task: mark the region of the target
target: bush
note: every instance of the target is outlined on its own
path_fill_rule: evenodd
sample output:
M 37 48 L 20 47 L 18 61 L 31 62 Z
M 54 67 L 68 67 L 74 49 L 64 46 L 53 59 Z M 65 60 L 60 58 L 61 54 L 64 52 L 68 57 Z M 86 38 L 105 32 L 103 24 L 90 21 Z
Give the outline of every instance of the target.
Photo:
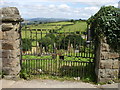
M 70 35 L 69 35 L 63 38 L 61 42 L 61 46 L 60 44 L 61 49 L 67 49 L 68 48 L 68 44 L 72 45 L 70 44 L 72 44 L 74 49 L 75 48 L 77 47 L 75 46 L 78 46 L 82 44 L 83 46 L 84 40 L 81 36 L 81 35 L 72 34 Z
M 22 47 L 23 51 L 27 51 L 32 49 L 32 43 L 30 39 L 26 38 L 25 38 L 23 39 L 22 40 Z
M 90 26 L 93 38 L 101 39 L 105 37 L 107 38 L 107 42 L 111 47 L 112 48 L 116 51 L 120 53 L 120 9 L 118 8 L 116 8 L 112 6 L 107 6 L 109 7 L 102 7 L 95 15 L 88 19 L 88 21 L 87 21 Z
M 45 51 L 48 51 L 48 47 L 51 45 L 53 46 L 54 42 L 54 40 L 49 37 L 45 37 L 39 40 L 39 45 L 42 45 L 42 47 L 45 47 Z

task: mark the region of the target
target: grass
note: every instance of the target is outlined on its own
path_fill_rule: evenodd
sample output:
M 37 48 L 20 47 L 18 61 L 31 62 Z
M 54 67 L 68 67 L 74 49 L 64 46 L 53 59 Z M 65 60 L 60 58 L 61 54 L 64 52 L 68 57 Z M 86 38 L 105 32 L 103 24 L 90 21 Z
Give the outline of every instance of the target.
M 39 76 L 41 78 L 47 79 L 48 78 L 64 80 L 74 80 L 74 77 L 79 77 L 85 81 L 91 81 L 93 80 L 92 75 L 93 77 L 93 71 L 94 63 L 88 63 L 86 62 L 91 62 L 94 60 L 89 58 L 75 57 L 75 53 L 70 53 L 69 52 L 70 56 L 64 56 L 64 60 L 59 59 L 59 57 L 58 55 L 56 59 L 53 59 L 51 55 L 47 56 L 37 56 L 27 55 L 23 56 L 22 69 L 21 73 L 21 77 L 26 78 L 34 76 L 34 77 Z M 22 38 L 25 38 L 34 39 L 35 41 L 30 41 L 32 42 L 32 46 L 36 46 L 36 39 L 37 40 L 44 37 L 49 31 L 54 29 L 57 32 L 63 33 L 64 35 L 64 32 L 75 32 L 77 31 L 82 32 L 86 31 L 87 26 L 86 22 L 80 21 L 75 22 L 77 23 L 67 22 L 59 22 L 43 24 L 35 25 L 30 25 L 26 26 L 29 27 L 31 29 L 47 29 L 43 31 L 31 31 L 30 33 L 30 30 L 25 30 L 25 27 L 22 28 Z M 88 54 L 80 53 L 78 53 L 85 56 Z M 89 55 L 92 57 L 92 54 Z M 38 70 L 42 70 L 42 72 L 40 71 Z
M 25 55 L 27 56 L 23 56 L 23 60 L 24 58 L 22 65 L 23 69 L 22 73 L 22 77 L 26 77 L 24 78 L 31 77 L 37 77 L 39 76 L 41 78 L 47 78 L 45 79 L 52 77 L 55 79 L 55 78 L 66 80 L 74 80 L 75 77 L 79 77 L 84 80 L 90 81 L 92 80 L 93 70 L 93 65 L 94 67 L 93 63 L 89 63 L 81 62 L 83 63 L 77 62 L 73 62 L 78 60 L 72 60 L 72 56 L 70 61 L 67 56 L 66 58 L 65 56 L 65 60 L 60 60 L 58 56 L 56 59 L 52 59 L 52 57 L 50 56 L 35 56 Z M 89 59 L 84 59 L 84 61 L 89 61 Z M 38 71 L 41 70 L 42 70 L 42 72 Z
M 67 61 L 83 61 L 87 62 L 88 61 L 92 61 L 94 59 L 86 58 L 79 57 L 73 56 L 64 56 L 64 60 Z M 23 57 L 22 55 L 22 59 L 52 59 L 52 56 L 51 55 L 41 56 L 28 55 L 24 55 Z M 59 59 L 59 57 L 58 55 L 56 59 Z
M 22 32 L 22 38 L 26 38 L 30 39 L 39 40 L 44 37 L 46 37 L 44 36 L 50 32 L 50 30 L 53 31 L 53 28 L 56 32 L 63 33 L 63 36 L 65 32 L 74 32 L 78 31 L 81 32 L 86 31 L 87 26 L 86 22 L 80 21 L 75 22 L 77 23 L 67 22 L 57 22 L 44 24 L 40 24 L 36 26 L 37 25 L 27 25 L 27 27 L 31 28 L 29 29 L 25 29 L 25 28 L 23 25 Z M 30 31 L 30 29 L 45 29 L 47 30 L 38 31 L 40 30 L 35 31 L 35 30 Z M 36 43 L 33 41 L 31 41 L 33 46 L 36 46 Z M 61 26 L 56 26 L 59 25 Z M 67 25 L 69 26 L 64 26 Z M 55 35 L 57 35 L 56 33 Z
M 64 25 L 71 25 L 75 23 L 70 22 L 66 22 L 62 21 L 64 22 L 54 22 L 43 24 L 31 25 L 27 25 L 27 27 L 29 27 L 31 29 L 51 29 L 51 30 L 55 29 L 55 30 L 60 28 Z M 23 29 L 25 28 L 24 26 Z
M 43 32 L 39 31 L 31 31 L 31 32 L 28 30 L 24 31 L 26 30 L 22 30 L 22 38 L 23 38 L 36 39 L 34 40 L 39 39 L 41 39 L 41 36 L 42 38 L 48 33 L 50 32 L 48 31 L 41 31 Z M 42 32 L 42 35 L 41 34 Z
M 74 24 L 70 22 L 58 22 L 54 23 L 40 24 L 36 26 L 34 25 L 30 25 L 26 26 L 29 27 L 31 29 L 47 29 L 43 31 L 32 31 L 30 32 L 29 28 L 27 31 L 24 26 L 22 29 L 22 38 L 28 38 L 37 39 L 35 38 L 40 39 L 41 37 L 44 37 L 48 32 L 49 34 L 49 31 L 54 29 L 58 32 L 62 33 L 67 32 L 73 32 L 80 31 L 81 32 L 86 31 L 87 25 L 87 23 L 82 21 L 78 21 Z M 62 25 L 60 26 L 55 26 L 57 25 Z M 68 26 L 64 26 L 65 25 L 69 25 Z M 62 28 L 61 29 L 62 26 L 64 27 Z M 36 34 L 37 32 L 37 36 Z M 42 32 L 42 36 L 41 35 Z
M 66 26 L 59 30 L 59 32 L 63 32 L 61 33 L 66 32 L 76 32 L 77 31 L 82 32 L 86 31 L 87 27 L 87 23 L 82 21 L 79 21 L 74 24 L 69 26 Z

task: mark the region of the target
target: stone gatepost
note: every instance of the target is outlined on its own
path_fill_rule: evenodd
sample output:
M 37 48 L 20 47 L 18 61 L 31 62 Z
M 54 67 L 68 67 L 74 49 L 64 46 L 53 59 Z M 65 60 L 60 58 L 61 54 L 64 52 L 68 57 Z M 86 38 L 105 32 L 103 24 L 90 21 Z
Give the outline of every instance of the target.
M 0 59 L 2 59 L 2 73 L 4 76 L 4 78 L 8 79 L 15 78 L 20 75 L 19 74 L 19 73 L 21 69 L 20 66 L 20 37 L 21 39 L 20 34 L 20 24 L 22 20 L 23 22 L 23 20 L 20 15 L 18 9 L 14 7 L 8 7 L 4 8 L 1 8 L 0 11 L 2 16 L 1 20 L 2 18 L 2 30 L 0 32 L 0 51 L 1 49 L 0 53 L 1 51 Z
M 114 81 L 118 79 L 119 67 L 119 57 L 120 57 L 118 53 L 114 52 L 107 43 L 106 38 L 102 39 L 104 40 L 97 40 L 96 49 L 96 58 L 95 56 L 96 60 L 96 64 L 95 71 L 97 78 L 97 82 L 101 82 L 103 83 Z

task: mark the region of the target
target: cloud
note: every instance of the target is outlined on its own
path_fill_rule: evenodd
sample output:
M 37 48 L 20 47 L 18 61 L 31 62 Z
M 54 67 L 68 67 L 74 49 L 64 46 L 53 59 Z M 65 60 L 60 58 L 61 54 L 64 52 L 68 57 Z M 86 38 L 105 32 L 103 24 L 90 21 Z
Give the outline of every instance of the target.
M 69 6 L 65 4 L 61 4 L 60 6 L 59 4 L 59 8 L 60 8 L 67 9 L 65 8 L 69 9 L 70 7 Z
M 82 18 L 86 19 L 90 17 L 90 16 L 95 14 L 100 8 L 101 6 L 105 6 L 112 5 L 116 7 L 118 6 L 117 3 L 120 0 L 66 0 L 62 1 L 58 0 L 3 0 L 2 3 L 2 5 L 0 5 L 2 7 L 10 6 L 14 6 L 18 8 L 19 9 L 21 14 L 23 18 L 29 18 L 42 17 L 63 18 L 71 18 L 75 19 L 78 18 L 78 19 Z M 77 7 L 75 6 L 76 4 L 73 4 L 76 2 L 77 3 Z

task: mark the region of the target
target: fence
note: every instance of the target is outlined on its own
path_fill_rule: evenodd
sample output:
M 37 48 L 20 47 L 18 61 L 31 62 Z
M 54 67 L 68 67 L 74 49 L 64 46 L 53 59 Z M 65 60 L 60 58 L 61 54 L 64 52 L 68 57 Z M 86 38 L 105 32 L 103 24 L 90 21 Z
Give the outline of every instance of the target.
M 65 31 L 59 32 L 61 31 L 54 32 L 42 30 L 42 29 L 37 30 L 24 29 L 26 30 L 22 30 L 22 48 L 23 46 L 22 55 L 22 67 L 24 71 L 25 72 L 30 76 L 32 75 L 37 76 L 48 75 L 57 76 L 76 77 L 83 78 L 88 77 L 92 77 L 94 73 L 94 43 L 91 41 L 87 42 L 87 34 L 79 31 L 75 32 Z

